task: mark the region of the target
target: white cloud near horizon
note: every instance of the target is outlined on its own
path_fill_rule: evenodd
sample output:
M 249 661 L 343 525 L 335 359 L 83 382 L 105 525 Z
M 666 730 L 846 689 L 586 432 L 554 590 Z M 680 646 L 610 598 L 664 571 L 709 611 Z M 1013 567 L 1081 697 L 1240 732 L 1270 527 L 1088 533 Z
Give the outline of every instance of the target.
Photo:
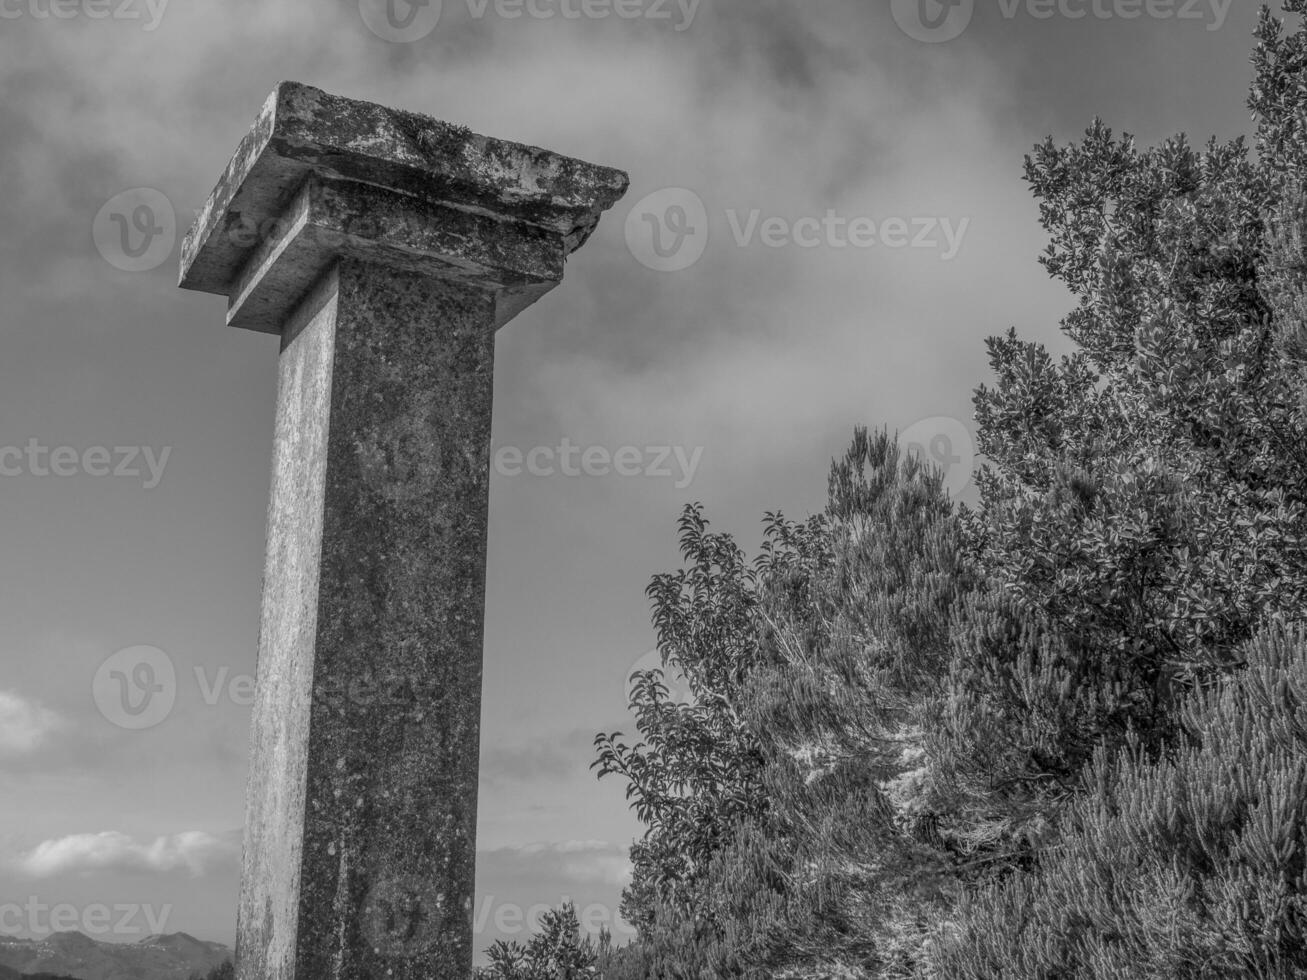
M 64 874 L 89 874 L 99 872 L 138 872 L 161 873 L 185 871 L 194 877 L 200 877 L 215 869 L 233 864 L 239 858 L 239 845 L 231 840 L 229 835 L 218 837 L 203 831 L 189 831 L 157 838 L 151 843 L 141 843 L 121 832 L 108 831 L 97 833 L 76 834 L 42 842 L 15 863 L 16 870 L 32 878 L 49 878 Z

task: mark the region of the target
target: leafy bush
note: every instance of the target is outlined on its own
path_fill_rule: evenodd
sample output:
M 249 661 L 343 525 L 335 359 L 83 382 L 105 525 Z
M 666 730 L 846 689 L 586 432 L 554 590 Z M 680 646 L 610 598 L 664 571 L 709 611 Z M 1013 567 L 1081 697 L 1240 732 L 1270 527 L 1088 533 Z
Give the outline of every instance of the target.
M 498 941 L 487 951 L 492 966 L 477 973 L 486 980 L 574 980 L 602 976 L 599 965 L 611 955 L 611 942 L 606 932 L 596 941 L 582 935 L 574 907 L 570 902 L 560 909 L 547 912 L 542 918 L 540 931 L 525 944 Z

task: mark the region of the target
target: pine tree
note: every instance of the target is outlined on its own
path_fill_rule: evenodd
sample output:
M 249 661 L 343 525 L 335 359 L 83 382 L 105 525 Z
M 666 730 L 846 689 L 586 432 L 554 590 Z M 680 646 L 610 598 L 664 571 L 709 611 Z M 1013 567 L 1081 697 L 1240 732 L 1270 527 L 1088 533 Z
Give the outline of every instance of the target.
M 960 551 L 960 525 L 937 472 L 904 455 L 890 435 L 859 430 L 845 458 L 832 467 L 829 503 L 820 526 L 823 560 L 799 566 L 799 582 L 774 583 L 762 600 L 770 656 L 749 690 L 750 723 L 765 747 L 769 821 L 751 826 L 722 865 L 722 888 L 741 898 L 742 945 L 753 950 L 751 962 L 770 971 L 841 976 L 898 975 L 915 963 L 914 942 L 902 940 L 946 905 L 956 883 L 950 842 L 939 832 L 940 814 L 932 808 L 924 741 L 947 674 L 950 611 L 972 585 Z M 749 895 L 748 867 L 768 868 L 783 884 L 766 896 Z

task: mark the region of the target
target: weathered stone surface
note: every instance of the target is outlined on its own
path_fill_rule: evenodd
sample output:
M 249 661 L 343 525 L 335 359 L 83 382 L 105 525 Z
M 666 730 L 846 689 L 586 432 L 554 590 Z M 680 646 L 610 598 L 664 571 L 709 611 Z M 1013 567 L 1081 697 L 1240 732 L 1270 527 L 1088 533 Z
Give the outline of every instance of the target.
M 230 288 L 228 325 L 280 334 L 283 322 L 309 288 L 338 258 L 348 257 L 484 287 L 503 300 L 496 327 L 562 281 L 567 245 L 558 233 L 531 225 L 497 221 L 479 213 L 463 211 L 353 181 L 340 181 L 311 176 L 305 182 L 283 218 L 270 227 L 270 234 L 258 243 Z
M 182 288 L 228 294 L 230 286 L 271 221 L 282 219 L 308 175 L 358 181 L 501 221 L 533 226 L 561 236 L 566 254 L 583 245 L 603 213 L 624 195 L 629 182 L 624 173 L 514 142 L 487 138 L 422 115 L 334 96 L 300 83 L 282 82 L 270 96 L 254 126 L 246 136 L 182 245 Z
M 237 953 L 241 980 L 468 977 L 470 973 L 493 350 L 493 306 L 487 291 L 346 259 L 322 281 L 289 333 L 282 353 L 274 475 Z
M 271 494 L 269 510 L 251 755 L 247 789 L 245 837 L 236 957 L 241 980 L 269 980 L 295 977 L 309 749 L 317 653 L 320 588 L 319 558 L 322 547 L 338 294 L 335 270 L 322 281 L 300 312 L 302 320 L 289 329 L 280 361 Z
M 429 120 L 287 83 L 278 88 L 216 190 L 184 248 L 182 285 L 229 296 L 229 324 L 280 334 L 279 388 L 237 950 L 238 980 L 464 980 L 470 975 L 489 458 L 495 329 L 562 279 L 564 262 L 626 188 L 625 175 L 539 150 L 478 137 Z

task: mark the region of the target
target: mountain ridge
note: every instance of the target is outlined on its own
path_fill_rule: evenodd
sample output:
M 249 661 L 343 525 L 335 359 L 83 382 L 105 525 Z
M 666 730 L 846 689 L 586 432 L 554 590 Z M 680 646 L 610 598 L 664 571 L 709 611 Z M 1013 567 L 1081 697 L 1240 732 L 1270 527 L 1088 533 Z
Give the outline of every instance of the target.
M 232 950 L 224 944 L 200 940 L 183 932 L 151 935 L 131 943 L 110 943 L 97 940 L 73 929 L 37 939 L 22 939 L 0 936 L 0 980 L 27 980 L 34 975 L 44 974 L 55 980 L 182 980 L 194 973 L 204 974 L 232 957 Z

